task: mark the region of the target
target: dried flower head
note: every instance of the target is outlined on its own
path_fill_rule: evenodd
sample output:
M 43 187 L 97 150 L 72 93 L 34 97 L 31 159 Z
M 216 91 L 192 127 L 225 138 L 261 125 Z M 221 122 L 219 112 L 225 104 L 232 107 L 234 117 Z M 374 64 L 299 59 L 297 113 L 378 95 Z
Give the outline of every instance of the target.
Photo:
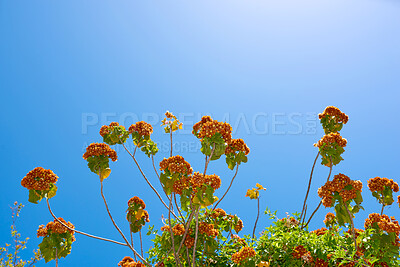
M 239 233 L 243 228 L 243 221 L 239 219 L 237 223 L 234 228 L 234 230 L 237 232 L 235 233 Z
M 232 136 L 231 138 L 232 127 L 227 123 L 219 122 L 215 120 L 214 120 L 209 116 L 203 116 L 200 122 L 196 123 L 193 127 L 193 134 L 195 134 L 198 138 L 202 139 L 205 137 L 209 137 L 210 139 L 213 135 L 217 133 L 221 134 L 225 142 L 228 144 L 231 142 Z
M 330 133 L 325 135 L 313 146 L 315 146 L 321 149 L 324 145 L 324 149 L 326 147 L 330 148 L 332 145 L 336 143 L 337 144 L 341 147 L 346 147 L 347 143 L 347 140 L 344 138 L 338 133 Z
M 328 262 L 323 259 L 317 258 L 315 262 L 315 267 L 329 267 L 329 266 Z
M 295 259 L 299 259 L 308 252 L 302 245 L 298 245 L 300 246 L 295 247 L 292 253 L 292 255 Z
M 125 127 L 121 125 L 120 126 L 118 122 L 112 122 L 108 125 L 104 125 L 100 128 L 100 132 L 99 132 L 102 137 L 103 137 L 108 134 L 110 134 L 113 127 L 123 127 L 121 128 L 125 129 Z
M 134 205 L 135 203 L 140 205 L 143 210 L 144 208 L 145 210 L 146 206 L 143 200 L 136 196 L 132 197 L 128 202 L 128 206 Z
M 165 225 L 161 227 L 161 231 L 167 231 L 168 232 L 170 228 L 168 225 Z
M 340 111 L 341 110 L 333 106 L 329 106 L 325 108 L 324 112 L 319 114 L 319 119 L 330 116 L 336 123 L 342 122 L 344 124 L 346 124 L 348 121 L 348 116 L 344 113 Z
M 325 217 L 324 223 L 327 227 L 332 226 L 336 223 L 336 218 L 335 214 L 334 214 L 330 212 L 328 212 Z
M 172 230 L 174 234 L 175 235 L 179 236 L 184 234 L 185 233 L 185 229 L 183 224 L 179 224 L 175 225 L 172 229 Z
M 324 228 L 317 229 L 311 232 L 312 233 L 314 233 L 318 236 L 325 235 L 327 233 L 328 229 L 327 229 L 323 227 Z
M 118 264 L 118 266 L 123 267 L 145 267 L 147 266 L 140 262 L 135 262 L 131 257 L 127 256 L 126 255 Z
M 256 253 L 254 249 L 250 247 L 244 247 L 237 252 L 232 255 L 232 261 L 237 264 L 239 264 L 247 260 L 256 255 Z
M 136 123 L 131 125 L 129 128 L 129 133 L 132 134 L 133 132 L 137 132 L 139 135 L 144 136 L 149 136 L 151 135 L 153 131 L 153 127 L 150 124 L 143 121 L 140 121 Z
M 380 215 L 376 213 L 371 213 L 367 219 L 365 221 L 364 225 L 365 229 L 370 228 L 368 227 L 373 227 L 375 223 L 381 230 L 387 232 L 387 233 L 394 232 L 398 238 L 400 234 L 400 226 L 398 222 L 399 221 L 396 221 L 394 217 L 389 218 L 387 215 Z
M 346 202 L 357 197 L 357 192 L 362 192 L 362 184 L 360 180 L 356 181 L 352 180 L 347 176 L 343 174 L 339 173 L 339 174 L 335 175 L 333 181 L 328 181 L 325 185 L 318 189 L 318 194 L 322 199 L 322 204 L 326 207 L 332 207 L 333 203 L 332 202 L 334 193 L 337 192 L 342 198 L 344 202 Z
M 167 170 L 172 174 L 175 173 L 180 173 L 184 175 L 188 175 L 192 173 L 193 171 L 189 163 L 185 161 L 183 157 L 178 155 L 177 156 L 173 156 L 168 158 L 164 158 L 160 163 L 160 170 L 164 171 Z
M 207 235 L 207 236 L 215 238 L 219 233 L 218 229 L 216 229 L 214 228 L 214 224 L 211 223 L 201 222 L 199 224 L 199 233 Z
M 68 226 L 69 228 L 73 229 L 75 228 L 73 224 L 69 222 L 66 222 L 63 218 L 59 217 L 57 221 L 56 218 L 53 222 L 49 222 L 44 228 L 44 225 L 40 225 L 38 230 L 37 231 L 37 237 L 45 237 L 51 234 L 63 234 L 67 232 L 69 232 L 72 236 L 72 242 L 74 242 L 75 241 L 74 232 L 73 230 L 70 230 L 66 227 L 64 225 Z M 62 223 L 58 222 L 61 221 Z
M 368 180 L 368 186 L 370 191 L 373 192 L 378 191 L 382 191 L 386 188 L 384 187 L 390 187 L 394 192 L 398 192 L 399 191 L 399 187 L 398 183 L 394 182 L 393 179 L 383 178 L 379 177 L 375 177 Z
M 104 143 L 92 143 L 86 148 L 86 152 L 83 155 L 83 157 L 86 161 L 89 157 L 98 156 L 105 156 L 109 157 L 112 161 L 116 161 L 118 157 L 116 151 L 110 148 L 109 145 L 108 145 Z
M 49 169 L 45 169 L 41 167 L 36 167 L 36 168 L 27 173 L 27 174 L 21 181 L 21 185 L 26 188 L 30 190 L 39 190 L 43 191 L 45 190 L 49 190 L 51 182 L 53 184 L 57 183 L 58 177 L 53 171 Z
M 241 139 L 232 139 L 230 143 L 226 148 L 225 150 L 225 154 L 234 153 L 237 151 L 241 151 L 245 153 L 245 155 L 248 155 L 250 151 L 250 150 L 243 140 Z
M 211 213 L 211 217 L 215 219 L 218 218 L 224 217 L 226 216 L 226 212 L 222 209 L 221 208 L 217 208 Z

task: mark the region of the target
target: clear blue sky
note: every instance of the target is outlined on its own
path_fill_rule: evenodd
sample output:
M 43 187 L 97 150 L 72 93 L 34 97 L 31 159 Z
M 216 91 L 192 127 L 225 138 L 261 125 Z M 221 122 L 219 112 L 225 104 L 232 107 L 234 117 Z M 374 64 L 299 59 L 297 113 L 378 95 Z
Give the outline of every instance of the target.
M 177 151 L 191 162 L 195 170 L 203 170 L 203 158 L 198 149 L 198 141 L 189 133 L 192 125 L 204 114 L 211 114 L 217 120 L 227 119 L 234 127 L 234 138 L 244 138 L 250 148 L 249 162 L 241 167 L 231 191 L 221 207 L 240 216 L 245 222 L 244 234 L 251 233 L 256 214 L 256 202 L 244 197 L 247 189 L 259 182 L 267 188 L 261 198 L 262 211 L 267 206 L 281 217 L 301 209 L 311 166 L 317 151 L 313 145 L 324 134 L 315 116 L 329 105 L 335 105 L 351 117 L 341 134 L 348 140 L 343 162 L 333 170 L 333 174 L 341 172 L 364 183 L 365 212 L 359 212 L 355 226 L 361 228 L 367 214 L 379 209 L 365 185 L 369 178 L 377 176 L 392 178 L 399 183 L 399 152 L 400 145 L 398 115 L 400 104 L 400 2 L 391 0 L 281 1 L 92 1 L 4 1 L 0 2 L 0 60 L 1 118 L 0 145 L 2 166 L 1 177 L 3 189 L 0 195 L 0 242 L 9 242 L 10 206 L 15 200 L 25 204 L 18 226 L 23 236 L 31 238 L 28 251 L 37 246 L 36 228 L 52 219 L 43 201 L 38 206 L 27 202 L 28 191 L 20 186 L 20 181 L 28 171 L 38 166 L 51 169 L 59 176 L 57 196 L 51 200 L 55 214 L 72 222 L 79 229 L 103 236 L 121 240 L 108 218 L 101 199 L 98 179 L 87 167 L 82 155 L 87 144 L 101 141 L 98 131 L 102 125 L 114 121 L 120 121 L 128 127 L 135 120 L 150 119 L 155 129 L 153 138 L 162 144 L 161 152 L 155 159 L 159 161 L 168 153 L 163 144 L 169 140 L 159 126 L 163 113 L 168 109 L 185 121 L 184 132 L 174 136 Z M 125 219 L 126 201 L 135 194 L 147 202 L 151 223 L 159 227 L 161 214 L 167 215 L 126 154 L 119 150 L 119 161 L 111 164 L 112 174 L 105 182 L 105 191 L 112 213 L 126 234 L 128 227 Z M 60 262 L 61 266 L 115 266 L 130 251 L 126 248 L 78 235 L 71 254 Z M 326 178 L 329 169 L 318 164 L 308 206 L 314 207 L 319 201 L 316 191 Z M 226 188 L 232 174 L 222 160 L 211 164 L 209 171 L 221 175 L 223 184 L 219 194 Z M 149 161 L 145 156 L 139 154 L 138 159 L 153 183 L 159 187 Z M 322 227 L 322 219 L 328 210 L 320 209 L 310 229 Z M 258 232 L 269 223 L 264 215 L 259 222 Z M 394 206 L 387 212 L 400 218 L 400 210 Z M 150 247 L 150 240 L 146 237 L 145 247 Z

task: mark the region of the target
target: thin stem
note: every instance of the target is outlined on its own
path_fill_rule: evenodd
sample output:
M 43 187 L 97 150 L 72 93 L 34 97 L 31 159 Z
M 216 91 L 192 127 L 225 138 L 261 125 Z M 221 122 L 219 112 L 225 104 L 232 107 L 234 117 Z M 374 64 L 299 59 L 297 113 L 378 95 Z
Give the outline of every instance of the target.
M 13 231 L 17 231 L 16 228 L 16 222 L 18 215 L 18 207 L 14 206 L 12 209 L 12 229 Z M 18 234 L 17 232 L 14 236 L 15 247 L 14 256 L 13 265 L 16 266 L 17 257 L 18 253 Z M 17 209 L 17 212 L 15 212 L 15 209 Z
M 305 228 L 309 223 L 311 220 L 311 219 L 320 207 L 322 203 L 322 199 L 319 203 L 319 204 L 310 217 L 305 225 L 303 225 L 301 229 Z
M 171 212 L 170 212 L 172 205 L 172 198 L 171 198 L 169 203 L 169 207 L 168 220 L 170 234 L 172 246 L 172 248 L 174 256 L 176 262 L 181 266 L 180 259 L 179 261 L 179 256 L 177 254 L 175 249 L 174 234 L 172 229 L 171 218 Z M 178 252 L 179 254 L 179 251 Z
M 382 204 L 381 215 L 380 213 L 381 217 L 383 215 L 384 207 L 386 206 L 385 203 L 384 197 L 382 192 Z
M 218 205 L 224 198 L 230 189 L 236 176 L 238 172 L 238 169 L 239 165 L 236 166 L 236 171 L 232 179 L 231 180 L 230 184 L 228 188 L 224 194 L 221 198 L 215 205 L 213 209 L 214 211 Z
M 57 267 L 58 267 L 58 252 L 57 248 L 55 248 L 56 252 L 55 258 L 56 266 Z
M 308 209 L 307 203 L 304 210 L 304 214 L 303 219 L 301 223 L 301 225 L 303 225 L 306 217 L 307 211 L 307 207 Z M 299 221 L 300 223 L 300 220 Z
M 356 252 L 358 248 L 357 245 L 356 239 L 354 226 L 353 217 L 349 210 L 347 206 L 347 203 L 344 203 L 344 205 L 349 216 L 351 223 L 351 227 L 353 238 L 353 239 L 355 246 L 355 247 Z
M 260 202 L 258 197 L 257 200 L 258 206 L 257 204 L 258 209 L 257 216 L 254 227 L 252 237 L 255 238 L 255 234 L 256 226 L 259 218 L 260 206 Z
M 197 207 L 195 213 L 196 211 L 196 217 L 195 234 L 195 239 L 194 243 L 192 259 L 193 263 L 193 267 L 195 267 L 195 258 L 198 235 L 198 219 L 199 211 L 200 207 Z M 215 150 L 215 143 L 213 143 L 212 149 L 209 157 L 206 156 L 205 168 L 204 169 L 203 176 L 205 177 L 208 166 L 209 163 L 212 157 Z
M 195 237 L 193 250 L 192 259 L 193 263 L 192 267 L 195 267 L 196 250 L 198 235 L 198 227 L 199 221 L 198 223 L 199 208 L 197 208 L 196 213 L 196 226 Z
M 49 211 L 54 219 L 56 220 L 69 230 L 73 231 L 80 234 L 87 236 L 92 238 L 101 240 L 114 243 L 119 245 L 126 246 L 127 246 L 127 244 L 116 241 L 110 239 L 104 238 L 89 234 L 86 233 L 75 229 L 73 228 L 71 228 L 66 225 L 55 216 L 51 209 L 48 198 L 46 198 L 47 204 Z
M 185 220 L 183 214 L 182 214 L 180 209 L 179 208 L 178 204 L 177 203 L 176 195 L 177 194 L 173 193 L 174 200 L 176 207 L 176 208 L 178 211 L 178 212 L 182 218 L 182 219 L 185 225 Z
M 302 229 L 308 225 L 314 215 L 320 207 L 322 203 L 322 199 L 319 204 L 310 217 L 305 225 L 303 225 L 301 229 Z M 332 172 L 332 168 L 333 164 L 332 165 L 332 160 L 330 160 L 331 164 L 330 165 L 330 169 L 329 174 L 327 178 L 327 183 L 329 180 Z
M 153 168 L 158 178 L 160 179 L 160 175 L 159 175 L 157 170 L 155 166 L 154 159 L 154 155 L 151 155 L 152 162 Z
M 144 257 L 143 254 L 143 245 L 142 241 L 141 228 L 139 231 L 140 242 L 141 248 L 141 256 Z
M 192 220 L 194 213 L 193 211 L 189 216 L 188 221 L 186 225 L 184 234 L 182 240 L 178 249 L 178 251 L 180 251 L 183 245 L 187 235 L 190 228 L 190 224 Z
M 189 250 L 186 246 L 186 251 L 188 262 L 188 266 L 191 266 L 191 263 L 189 254 Z
M 172 246 L 169 251 L 165 254 L 163 258 L 160 262 L 164 262 L 165 258 L 169 255 L 172 250 Z
M 158 192 L 150 182 L 145 175 L 136 159 L 126 147 L 123 143 L 122 144 L 124 148 L 129 154 L 132 158 L 137 166 L 140 172 L 148 184 L 156 194 L 164 206 L 169 210 L 168 206 L 167 206 Z M 179 219 L 171 210 L 172 215 L 179 220 Z M 135 151 L 137 147 L 138 146 L 136 146 Z
M 308 186 L 306 194 L 304 201 L 302 210 L 301 215 L 299 221 L 301 221 L 304 211 L 306 204 L 306 203 L 309 193 L 311 185 L 312 178 L 315 166 L 320 153 L 321 152 L 318 152 L 313 164 L 310 175 Z
M 207 169 L 207 168 L 210 161 L 212 157 L 215 150 L 215 143 L 213 143 L 213 145 L 210 155 L 206 161 L 205 166 L 204 172 L 203 174 L 205 177 Z M 206 157 L 207 159 L 207 156 Z
M 162 187 L 164 194 L 165 192 L 165 196 L 169 199 L 167 200 L 170 200 L 170 198 L 167 194 L 162 184 L 160 179 L 160 175 L 159 175 L 157 170 L 155 166 L 154 160 L 154 156 L 152 154 L 151 156 L 153 168 L 157 176 L 161 186 L 161 189 Z
M 228 239 L 232 234 L 232 230 L 231 228 L 227 236 L 225 241 L 221 244 L 221 247 L 225 244 Z
M 117 225 L 114 220 L 109 210 L 108 205 L 104 196 L 103 191 L 103 182 L 101 182 L 101 195 L 103 199 L 106 209 L 111 220 L 114 226 L 123 238 L 126 243 L 131 250 L 147 265 L 149 265 L 145 260 L 144 258 L 139 255 L 136 251 L 129 243 L 129 242 L 123 233 Z
M 133 234 L 130 228 L 131 245 L 133 247 L 134 247 L 133 238 Z M 137 261 L 136 254 L 134 254 L 135 261 Z
M 170 124 L 170 141 L 171 145 L 170 152 L 170 157 L 172 157 L 173 150 L 173 146 L 172 133 L 172 127 Z

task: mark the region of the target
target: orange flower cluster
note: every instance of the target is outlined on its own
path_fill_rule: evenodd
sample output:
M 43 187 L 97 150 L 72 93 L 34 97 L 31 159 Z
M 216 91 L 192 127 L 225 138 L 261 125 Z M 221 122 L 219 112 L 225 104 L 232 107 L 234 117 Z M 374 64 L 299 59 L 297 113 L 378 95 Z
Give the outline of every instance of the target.
M 329 147 L 334 143 L 337 143 L 339 146 L 344 147 L 347 145 L 347 140 L 344 138 L 338 133 L 330 133 L 325 135 L 318 141 L 319 142 L 313 145 L 319 148 L 323 146 L 324 144 Z
M 221 180 L 219 176 L 214 174 L 210 175 L 204 175 L 198 172 L 193 173 L 195 174 L 188 176 L 190 177 L 182 177 L 182 178 L 175 181 L 173 185 L 173 192 L 180 195 L 182 194 L 183 189 L 187 189 L 191 187 L 193 190 L 193 194 L 196 194 L 200 188 L 201 188 L 205 185 L 209 185 L 210 186 L 215 190 L 219 188 L 221 184 Z
M 323 227 L 321 228 L 313 231 L 310 233 L 314 233 L 318 236 L 325 235 L 327 232 L 329 230 Z
M 329 266 L 328 262 L 322 259 L 317 258 L 315 262 L 315 267 L 327 267 Z
M 339 173 L 338 175 L 335 175 L 333 181 L 328 181 L 325 185 L 318 189 L 318 194 L 322 199 L 322 204 L 326 207 L 332 207 L 333 193 L 337 191 L 342 198 L 344 202 L 356 198 L 357 191 L 362 192 L 362 182 L 358 180 L 358 181 L 351 180 L 349 177 L 343 174 Z M 352 189 L 348 190 L 344 189 L 347 185 L 351 185 Z
M 128 202 L 128 207 L 129 207 L 127 211 L 129 216 L 127 218 L 128 222 L 129 220 L 132 224 L 133 221 L 130 221 L 132 218 L 136 218 L 136 220 L 142 220 L 140 219 L 144 218 L 145 222 L 150 222 L 148 212 L 145 210 L 144 210 L 146 206 L 143 200 L 136 196 L 133 196 Z M 137 210 L 131 209 L 131 205 L 133 207 L 134 204 L 137 204 L 141 207 Z
M 180 195 L 182 194 L 184 189 L 188 189 L 191 185 L 190 178 L 188 177 L 182 177 L 182 178 L 177 180 L 173 183 L 173 187 L 172 191 L 177 194 Z
M 365 221 L 364 226 L 366 229 L 370 227 L 376 222 L 378 226 L 382 231 L 386 231 L 387 233 L 394 232 L 398 238 L 400 234 L 400 227 L 399 222 L 394 219 L 393 215 L 390 219 L 387 215 L 382 215 L 382 216 L 376 213 L 371 213 L 373 214 L 369 214 L 369 216 Z
M 190 248 L 194 246 L 194 241 L 196 240 L 192 237 L 188 235 L 187 234 L 185 241 L 184 240 L 184 245 L 188 248 Z
M 400 208 L 400 194 L 397 199 L 397 202 L 399 205 Z
M 164 170 L 168 169 L 169 172 L 174 173 L 180 173 L 184 175 L 190 175 L 193 171 L 189 163 L 185 161 L 183 157 L 178 155 L 177 156 L 173 156 L 168 158 L 164 158 L 160 163 L 160 170 Z
M 398 192 L 399 190 L 399 185 L 391 179 L 390 180 L 387 178 L 376 177 L 368 180 L 368 186 L 371 192 L 378 191 L 383 191 L 385 187 L 386 186 L 390 187 L 394 192 Z
M 337 108 L 333 106 L 329 106 L 325 108 L 324 112 L 319 114 L 319 119 L 321 119 L 325 117 L 326 116 L 330 116 L 334 117 L 336 122 L 343 122 L 345 125 L 348 121 L 348 116 Z
M 140 121 L 136 123 L 131 125 L 129 128 L 129 132 L 131 135 L 134 131 L 135 132 L 139 133 L 139 135 L 144 136 L 149 136 L 152 134 L 153 130 L 153 126 L 143 121 Z
M 100 130 L 100 132 L 99 132 L 102 137 L 105 137 L 103 136 L 110 133 L 110 128 L 113 127 L 120 126 L 118 122 L 112 122 L 107 126 L 108 125 L 103 125 Z M 121 128 L 122 126 L 125 130 L 125 127 L 121 125 Z
M 243 228 L 243 221 L 239 219 L 237 223 L 234 228 L 234 229 L 237 233 L 241 231 Z
M 161 227 L 161 231 L 169 231 L 170 227 L 167 225 L 165 225 Z
M 230 144 L 226 147 L 225 152 L 225 154 L 234 153 L 237 151 L 241 151 L 245 153 L 245 155 L 248 155 L 250 151 L 250 150 L 243 140 L 241 139 L 232 139 Z
M 146 206 L 143 200 L 136 196 L 132 197 L 128 202 L 128 206 L 130 206 L 134 204 L 134 203 L 139 204 L 142 208 L 143 209 L 147 208 L 146 207 Z
M 212 216 L 215 220 L 217 218 L 226 216 L 226 212 L 222 209 L 220 208 L 216 208 L 211 215 L 211 218 Z
M 178 235 L 179 236 L 184 234 L 185 230 L 184 225 L 182 224 L 179 224 L 175 225 L 172 229 L 172 231 L 174 235 Z
M 196 136 L 201 139 L 205 137 L 211 138 L 214 134 L 219 133 L 220 133 L 227 144 L 231 142 L 232 136 L 231 138 L 232 127 L 227 123 L 219 122 L 215 120 L 214 120 L 209 116 L 203 116 L 200 122 L 196 123 L 193 127 L 193 133 L 198 135 Z
M 60 234 L 66 233 L 67 231 L 71 233 L 72 237 L 72 242 L 75 242 L 74 231 L 68 229 L 55 219 L 53 222 L 49 222 L 44 228 L 44 225 L 40 225 L 38 230 L 37 231 L 37 237 L 44 237 L 48 235 L 53 233 Z M 59 220 L 64 224 L 70 228 L 74 229 L 75 228 L 73 224 L 69 222 L 66 222 L 63 218 L 59 217 L 58 220 Z
M 295 259 L 299 259 L 308 252 L 302 245 L 300 245 L 296 247 L 292 253 L 292 255 Z
M 108 145 L 104 143 L 92 143 L 86 148 L 86 152 L 82 155 L 85 160 L 93 156 L 101 156 L 101 155 L 109 157 L 112 161 L 117 161 L 117 155 L 116 151 L 110 148 L 109 145 Z
M 240 263 L 245 261 L 256 255 L 256 253 L 254 249 L 250 247 L 244 247 L 239 251 L 237 252 L 232 255 L 232 261 L 237 264 L 241 264 Z
M 202 234 L 206 234 L 207 236 L 215 238 L 219 233 L 218 229 L 214 229 L 214 225 L 213 224 L 209 224 L 205 222 L 200 222 L 199 227 L 199 232 Z
M 334 214 L 330 212 L 328 212 L 325 217 L 324 224 L 329 225 L 327 224 L 331 224 L 335 222 L 336 218 L 335 214 Z
M 197 187 L 202 187 L 203 185 L 207 185 L 211 186 L 214 190 L 217 190 L 221 185 L 221 180 L 219 176 L 214 174 L 210 175 L 204 175 L 198 172 L 196 172 L 191 176 L 191 180 L 194 186 Z
M 50 183 L 56 183 L 58 179 L 58 177 L 53 171 L 49 169 L 45 169 L 41 167 L 36 167 L 36 168 L 27 173 L 27 174 L 21 181 L 21 185 L 29 190 L 48 190 L 50 187 Z
M 118 264 L 118 266 L 125 267 L 145 267 L 147 266 L 140 262 L 135 262 L 131 257 L 127 256 L 123 258 Z

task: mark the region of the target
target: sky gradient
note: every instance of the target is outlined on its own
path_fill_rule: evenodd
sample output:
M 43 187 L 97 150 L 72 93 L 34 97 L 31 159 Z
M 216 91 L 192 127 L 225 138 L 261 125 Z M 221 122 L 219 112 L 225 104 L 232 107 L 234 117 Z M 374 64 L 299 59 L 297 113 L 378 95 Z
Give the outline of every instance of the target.
M 261 193 L 261 210 L 278 210 L 278 217 L 301 210 L 310 171 L 318 149 L 312 146 L 324 135 L 316 115 L 332 104 L 349 115 L 349 122 L 340 133 L 348 140 L 343 162 L 333 168 L 333 174 L 342 173 L 363 182 L 364 210 L 356 216 L 355 226 L 360 229 L 369 213 L 378 211 L 379 206 L 368 191 L 366 180 L 376 176 L 387 177 L 399 182 L 400 125 L 397 121 L 400 103 L 400 2 L 391 0 L 283 1 L 92 1 L 40 1 L 0 1 L 0 57 L 1 121 L 0 142 L 3 190 L 0 196 L 0 243 L 10 242 L 9 231 L 11 219 L 9 206 L 15 201 L 25 203 L 18 226 L 23 237 L 30 237 L 28 248 L 22 255 L 28 257 L 41 240 L 35 237 L 38 226 L 52 220 L 44 201 L 36 205 L 28 202 L 28 191 L 19 184 L 27 172 L 38 166 L 53 170 L 59 176 L 57 196 L 51 200 L 53 212 L 74 224 L 77 229 L 122 241 L 108 217 L 100 195 L 100 184 L 95 174 L 91 173 L 82 157 L 86 146 L 92 142 L 101 142 L 100 127 L 115 120 L 127 126 L 139 120 L 151 122 L 154 128 L 152 139 L 161 144 L 157 162 L 168 156 L 168 138 L 160 126 L 165 111 L 169 110 L 184 122 L 184 129 L 174 136 L 174 150 L 191 163 L 195 171 L 203 170 L 204 164 L 198 140 L 190 134 L 192 125 L 204 115 L 211 114 L 215 120 L 231 122 L 233 129 L 233 138 L 243 138 L 251 150 L 248 163 L 241 165 L 236 180 L 221 207 L 243 219 L 245 227 L 242 233 L 251 234 L 256 214 L 256 201 L 245 198 L 246 191 L 258 182 L 268 189 Z M 119 160 L 109 164 L 113 172 L 103 185 L 112 214 L 125 233 L 129 234 L 125 214 L 127 201 L 134 195 L 144 199 L 150 214 L 150 225 L 161 226 L 161 214 L 167 216 L 166 211 L 135 168 L 131 159 L 121 148 L 117 148 Z M 61 266 L 115 266 L 125 255 L 131 255 L 127 248 L 78 235 L 70 256 L 59 261 Z M 315 192 L 326 180 L 329 169 L 317 163 L 308 206 L 314 208 L 320 200 Z M 208 173 L 221 175 L 222 187 L 216 194 L 220 196 L 225 191 L 233 174 L 222 159 L 210 164 Z M 137 158 L 152 183 L 161 191 L 150 161 L 145 155 L 139 154 Z M 321 208 L 310 225 L 311 230 L 322 227 L 325 214 L 334 210 Z M 258 222 L 257 233 L 271 223 L 263 215 Z M 386 213 L 400 218 L 400 210 L 394 204 Z M 151 245 L 150 237 L 145 237 L 145 249 Z

